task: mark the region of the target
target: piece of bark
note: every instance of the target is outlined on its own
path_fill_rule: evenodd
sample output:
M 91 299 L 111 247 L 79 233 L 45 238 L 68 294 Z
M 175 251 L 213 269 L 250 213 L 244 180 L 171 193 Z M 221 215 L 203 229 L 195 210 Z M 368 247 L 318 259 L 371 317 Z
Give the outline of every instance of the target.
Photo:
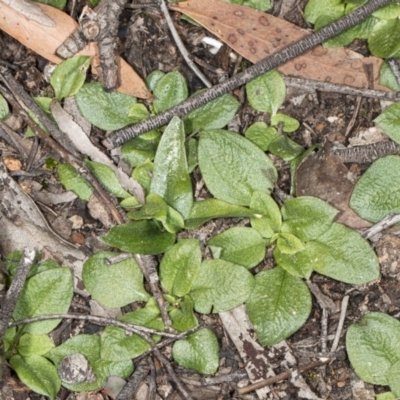
M 65 13 L 55 8 L 39 3 L 36 5 L 49 17 L 57 24 L 53 27 L 46 26 L 24 16 L 4 2 L 4 0 L 0 0 L 0 28 L 20 42 L 43 57 L 52 62 L 58 64 L 64 60 L 56 55 L 56 50 L 63 42 L 78 26 L 76 22 Z M 151 100 L 152 96 L 141 78 L 136 73 L 122 58 L 119 59 L 120 67 L 121 84 L 118 88 L 119 92 Z M 92 64 L 95 66 L 99 64 L 98 59 L 98 49 L 96 43 L 89 43 L 83 50 L 78 53 L 80 55 L 92 56 Z

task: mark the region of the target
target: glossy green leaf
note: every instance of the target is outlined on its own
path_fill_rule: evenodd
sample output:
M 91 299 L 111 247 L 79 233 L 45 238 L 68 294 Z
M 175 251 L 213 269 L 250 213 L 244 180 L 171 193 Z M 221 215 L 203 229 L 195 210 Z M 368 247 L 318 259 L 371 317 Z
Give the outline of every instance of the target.
M 9 113 L 9 109 L 7 101 L 4 98 L 0 93 L 0 121 L 2 121 L 8 117 Z
M 201 374 L 213 374 L 217 371 L 219 364 L 219 348 L 218 341 L 214 333 L 209 329 L 203 328 L 191 334 L 184 340 L 179 340 L 174 343 L 172 351 L 174 360 L 182 367 L 192 369 Z
M 299 121 L 294 118 L 289 116 L 289 115 L 279 113 L 271 117 L 271 125 L 276 126 L 278 126 L 281 122 L 283 126 L 283 132 L 288 132 L 288 133 L 296 131 L 300 126 L 300 125 Z
M 274 234 L 279 233 L 282 223 L 282 218 L 280 209 L 276 202 L 272 199 L 271 195 L 261 191 L 255 191 L 251 199 L 250 208 L 256 212 L 257 214 L 251 218 L 251 226 L 255 229 L 265 238 L 271 239 Z
M 153 160 L 155 156 L 158 145 L 160 141 L 161 135 L 160 131 L 152 130 L 136 138 L 130 140 L 124 144 L 121 148 L 121 153 L 125 161 L 127 161 L 131 167 L 135 167 L 140 165 L 144 163 L 148 160 Z
M 165 76 L 166 74 L 165 72 L 158 70 L 154 70 L 156 71 L 152 71 L 146 78 L 145 80 L 148 88 L 151 92 L 153 92 L 159 80 Z
M 204 180 L 210 192 L 217 198 L 236 205 L 249 205 L 253 191 L 258 190 L 268 192 L 272 189 L 277 176 L 276 169 L 271 161 L 262 150 L 244 137 L 232 132 L 223 130 L 201 131 L 198 150 L 199 166 Z
M 65 189 L 73 191 L 80 199 L 87 201 L 89 200 L 93 192 L 93 189 L 89 182 L 79 175 L 79 174 L 73 166 L 69 164 L 60 164 L 57 169 L 60 180 Z
M 114 172 L 110 167 L 104 164 L 97 162 L 87 160 L 85 162 L 89 169 L 93 174 L 99 181 L 106 190 L 114 196 L 120 198 L 127 198 L 131 196 L 126 190 L 124 190 Z
M 67 312 L 70 306 L 73 294 L 73 283 L 72 274 L 69 268 L 65 267 L 58 267 L 60 268 L 47 270 L 39 273 L 28 279 L 19 297 L 13 313 L 13 317 L 15 321 L 23 319 L 46 315 L 57 314 L 63 314 Z M 23 329 L 24 333 L 29 333 L 38 335 L 47 333 L 54 329 L 60 322 L 60 320 L 47 320 L 25 325 Z
M 207 199 L 195 202 L 188 217 L 185 221 L 185 227 L 188 229 L 195 229 L 211 219 L 220 218 L 226 218 L 230 217 L 239 218 L 250 217 L 254 215 L 253 211 L 245 207 L 234 205 L 218 199 Z
M 185 239 L 180 241 L 170 248 L 164 255 L 160 264 L 160 280 L 163 287 L 168 293 L 175 296 L 182 297 L 190 291 L 194 281 L 198 275 L 201 263 L 201 253 L 199 240 L 194 239 Z
M 273 127 L 269 127 L 266 123 L 262 122 L 256 122 L 247 129 L 245 133 L 245 137 L 258 146 L 262 151 L 267 151 L 269 146 L 273 139 L 275 139 L 277 135 L 277 130 Z
M 281 253 L 287 254 L 291 255 L 303 250 L 305 246 L 303 242 L 295 236 L 289 233 L 281 233 L 278 238 L 277 241 L 277 247 Z
M 29 334 L 24 334 L 20 337 L 18 345 L 18 352 L 20 355 L 25 357 L 35 355 L 43 355 L 52 349 L 54 345 L 53 341 L 46 335 L 33 335 Z
M 286 88 L 284 80 L 279 73 L 274 70 L 272 70 L 252 80 L 246 84 L 246 91 L 248 100 L 250 104 L 256 111 L 267 112 L 275 115 L 285 99 L 286 93 Z
M 27 357 L 23 357 L 19 355 L 15 355 L 9 361 L 11 366 L 16 372 L 20 380 L 31 389 L 35 392 L 49 397 L 51 400 L 55 399 L 57 394 L 61 387 L 61 383 L 58 375 L 57 370 L 53 364 L 45 358 L 39 355 L 32 355 Z
M 83 281 L 86 288 L 94 300 L 107 307 L 112 308 L 122 307 L 130 303 L 137 301 L 144 301 L 148 299 L 149 295 L 145 290 L 143 284 L 143 275 L 140 268 L 134 258 L 130 258 L 120 262 L 111 265 L 107 264 L 106 259 L 116 253 L 108 252 L 98 252 L 87 259 L 83 266 Z
M 146 160 L 146 161 L 135 168 L 132 173 L 132 177 L 139 183 L 140 183 L 147 193 L 150 191 L 151 177 L 153 173 L 154 169 L 154 165 L 150 160 Z
M 400 156 L 387 156 L 376 160 L 361 177 L 355 185 L 350 201 L 350 207 L 359 214 L 362 218 L 374 223 L 378 222 L 388 215 L 394 213 L 400 213 L 400 177 L 399 173 L 400 163 Z
M 268 151 L 273 154 L 281 158 L 286 161 L 290 161 L 294 159 L 306 150 L 301 146 L 289 138 L 285 135 L 281 135 L 272 140 L 268 147 Z
M 75 56 L 64 61 L 57 66 L 50 78 L 50 82 L 55 92 L 56 98 L 60 101 L 66 97 L 75 95 L 81 88 L 85 82 L 87 70 L 90 64 L 90 57 L 86 56 Z
M 399 360 L 391 366 L 387 374 L 388 384 L 392 392 L 396 397 L 400 397 L 400 378 L 399 380 L 400 374 L 400 360 Z
M 215 99 L 196 109 L 183 118 L 184 125 L 186 134 L 189 134 L 198 129 L 206 130 L 213 129 L 220 129 L 226 126 L 234 117 L 240 105 L 240 104 L 235 97 L 229 94 L 226 94 Z
M 317 198 L 305 196 L 304 197 L 292 198 L 285 201 L 281 211 L 283 219 L 282 232 L 290 233 L 296 236 L 303 241 L 307 241 L 319 238 L 322 234 L 328 230 L 337 214 L 338 214 L 338 210 L 331 206 L 327 203 Z
M 102 241 L 108 245 L 127 252 L 142 254 L 149 254 L 154 255 L 163 253 L 175 243 L 175 234 L 163 231 L 160 230 L 155 222 L 146 220 L 132 222 L 117 226 L 112 227 L 107 234 L 99 238 Z
M 185 296 L 178 306 L 174 306 L 169 311 L 169 315 L 172 321 L 172 327 L 179 332 L 183 332 L 191 329 L 197 326 L 198 322 L 196 317 L 194 313 L 194 302 L 190 296 Z
M 241 265 L 247 268 L 252 268 L 261 262 L 265 256 L 267 240 L 263 239 L 259 232 L 253 228 L 241 227 L 233 227 L 211 238 L 208 242 L 215 258 L 219 258 L 237 264 Z M 216 256 L 215 252 L 218 252 L 218 256 Z
M 179 71 L 174 71 L 166 74 L 159 79 L 155 85 L 153 93 L 155 97 L 153 104 L 154 109 L 157 114 L 168 109 L 174 106 L 187 99 L 188 95 L 188 90 L 185 78 L 182 75 Z
M 205 260 L 201 265 L 198 277 L 193 284 L 189 294 L 194 301 L 196 311 L 202 313 L 216 313 L 230 310 L 244 303 L 251 293 L 254 283 L 254 278 L 244 267 L 222 260 Z
M 365 315 L 359 323 L 350 325 L 347 331 L 346 340 L 346 350 L 352 366 L 359 377 L 366 382 L 381 385 L 388 385 L 388 374 L 392 365 L 400 361 L 400 322 L 396 319 L 383 313 L 373 312 Z
M 163 134 L 155 156 L 154 165 L 154 173 L 150 188 L 150 193 L 154 193 L 160 196 L 172 207 L 180 213 L 185 219 L 191 210 L 193 199 L 192 186 L 188 170 L 185 147 L 185 135 L 182 122 L 179 118 L 174 117 L 169 124 Z
M 394 91 L 400 91 L 400 87 L 395 76 L 388 63 L 383 61 L 380 71 L 379 83 L 384 86 L 388 87 Z
M 79 109 L 83 115 L 90 123 L 99 128 L 105 130 L 116 130 L 124 127 L 134 122 L 134 118 L 129 117 L 129 112 L 131 108 L 137 102 L 136 98 L 116 91 L 110 92 L 106 92 L 103 88 L 100 83 L 88 83 L 83 86 L 76 95 L 76 99 Z
M 377 57 L 386 58 L 392 57 L 397 55 L 400 50 L 400 20 L 397 18 L 387 20 L 382 20 L 377 23 L 374 27 L 371 34 L 368 39 L 369 48 L 372 54 Z
M 301 328 L 307 319 L 311 311 L 312 302 L 310 293 L 304 282 L 299 278 L 293 276 L 280 268 L 275 268 L 268 271 L 264 271 L 256 275 L 254 289 L 246 305 L 247 312 L 250 320 L 254 327 L 258 339 L 263 346 L 269 346 L 277 343 L 285 339 Z
M 309 22 L 314 24 L 320 16 L 328 16 L 334 20 L 338 19 L 344 15 L 345 7 L 342 0 L 308 0 L 304 13 L 304 18 Z
M 400 145 L 400 103 L 394 103 L 387 107 L 378 117 L 373 120 L 384 132 L 386 134 L 394 141 Z

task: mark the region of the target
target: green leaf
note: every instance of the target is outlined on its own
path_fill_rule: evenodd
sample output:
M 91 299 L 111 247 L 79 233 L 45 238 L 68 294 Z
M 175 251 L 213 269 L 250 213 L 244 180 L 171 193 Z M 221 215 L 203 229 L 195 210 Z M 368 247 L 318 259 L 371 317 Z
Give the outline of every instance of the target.
M 196 311 L 202 313 L 216 313 L 230 310 L 244 303 L 251 293 L 254 283 L 254 278 L 244 267 L 222 260 L 205 260 L 201 265 L 198 277 L 195 281 L 189 294 L 194 301 Z
M 266 123 L 262 122 L 256 122 L 247 129 L 245 133 L 245 137 L 258 146 L 262 151 L 267 151 L 269 146 L 273 139 L 275 139 L 277 135 L 277 130 L 273 127 L 269 127 Z
M 96 7 L 100 2 L 100 0 L 88 0 L 89 4 L 92 8 Z
M 218 199 L 205 199 L 194 203 L 190 213 L 188 217 L 185 221 L 185 229 L 194 229 L 202 225 L 209 220 L 217 218 L 229 218 L 227 217 L 239 218 L 250 217 L 254 215 L 253 211 L 241 206 L 234 205 Z
M 268 192 L 272 189 L 277 176 L 276 170 L 273 164 L 263 151 L 244 137 L 232 132 L 223 130 L 201 131 L 198 150 L 199 166 L 204 180 L 210 192 L 217 198 L 233 204 L 242 205 L 249 205 L 253 191 L 258 190 Z
M 338 19 L 344 15 L 345 7 L 342 0 L 309 0 L 306 6 L 304 13 L 304 18 L 313 25 L 320 16 L 328 16 L 334 20 Z
M 0 93 L 0 121 L 2 121 L 8 117 L 9 113 L 9 109 L 7 101 L 4 98 Z
M 263 239 L 259 232 L 252 228 L 242 227 L 233 227 L 211 238 L 208 242 L 215 258 L 219 258 L 237 264 L 241 265 L 247 268 L 252 268 L 261 262 L 265 256 L 267 240 Z M 220 254 L 216 257 L 215 253 L 215 247 Z
M 130 109 L 128 113 L 128 116 L 132 119 L 132 123 L 137 123 L 142 121 L 148 118 L 149 116 L 149 112 L 143 103 L 135 103 Z
M 49 351 L 54 348 L 54 344 L 52 340 L 46 335 L 33 335 L 29 334 L 23 334 L 20 338 L 18 345 L 18 353 L 22 356 L 43 355 Z
M 199 273 L 201 262 L 201 253 L 199 241 L 194 239 L 185 239 L 180 241 L 170 248 L 164 255 L 160 264 L 160 280 L 163 287 L 168 293 L 175 296 L 182 297 L 190 291 L 193 284 Z
M 185 147 L 187 158 L 188 169 L 188 173 L 194 172 L 193 171 L 198 164 L 198 160 L 197 153 L 198 142 L 197 140 L 193 138 L 189 138 L 189 139 L 185 141 Z
M 57 169 L 58 174 L 61 182 L 65 189 L 73 191 L 81 200 L 89 201 L 89 200 L 93 192 L 93 189 L 89 182 L 79 175 L 79 174 L 73 166 L 69 164 L 60 164 Z
M 117 91 L 110 92 L 106 92 L 103 88 L 100 83 L 88 83 L 83 86 L 76 95 L 76 99 L 79 109 L 83 115 L 90 123 L 103 130 L 116 130 L 124 127 L 134 122 L 134 118 L 128 116 L 131 108 L 137 101 L 135 97 L 123 94 Z
M 318 258 L 313 258 L 311 256 L 318 257 L 315 255 L 316 251 L 312 252 L 312 251 L 317 245 L 312 246 L 311 242 L 304 244 L 305 248 L 304 250 L 290 253 L 286 252 L 282 252 L 280 247 L 276 247 L 273 252 L 273 254 L 276 264 L 290 274 L 295 276 L 304 278 L 309 279 L 312 273 Z M 322 252 L 325 249 L 321 249 Z
M 70 269 L 66 267 L 58 267 L 60 268 L 47 270 L 37 274 L 28 279 L 18 299 L 13 315 L 15 321 L 23 319 L 46 315 L 57 314 L 63 314 L 67 312 L 70 306 L 73 294 L 73 281 Z M 25 325 L 23 329 L 24 333 L 29 333 L 38 335 L 47 333 L 54 329 L 60 322 L 60 320 L 47 320 Z
M 39 355 L 33 355 L 26 357 L 15 355 L 9 361 L 11 366 L 16 372 L 20 380 L 31 389 L 35 392 L 49 397 L 51 399 L 55 399 L 57 394 L 61 387 L 61 383 L 55 366 L 45 358 Z
M 385 393 L 376 394 L 375 399 L 376 400 L 394 400 L 398 399 L 398 396 L 395 396 L 393 393 L 389 392 L 383 392 Z
M 152 71 L 146 78 L 145 80 L 148 88 L 151 92 L 153 92 L 159 80 L 165 76 L 167 74 L 162 71 L 158 70 L 154 70 L 156 71 Z
M 394 91 L 400 91 L 400 87 L 394 74 L 388 63 L 386 61 L 382 63 L 380 71 L 379 83 L 389 88 Z
M 106 259 L 116 253 L 108 252 L 100 252 L 93 255 L 86 260 L 83 266 L 83 281 L 86 288 L 94 300 L 107 307 L 114 308 L 122 307 L 130 303 L 137 301 L 145 301 L 149 298 L 149 294 L 145 290 L 143 284 L 143 276 L 140 268 L 134 258 L 130 258 L 112 265 L 107 264 Z
M 201 374 L 213 374 L 217 371 L 219 364 L 219 348 L 218 341 L 214 333 L 209 329 L 203 328 L 191 334 L 184 340 L 179 340 L 175 342 L 172 348 L 174 360 L 182 367 L 192 369 Z
M 362 176 L 355 185 L 350 201 L 350 207 L 362 218 L 374 223 L 378 222 L 388 215 L 394 213 L 400 213 L 400 177 L 398 172 L 400 167 L 400 156 L 388 156 L 379 159 L 374 162 Z
M 371 53 L 375 56 L 382 58 L 387 58 L 392 57 L 396 55 L 400 49 L 400 20 L 397 18 L 387 20 L 382 20 L 377 23 L 374 27 L 371 34 L 368 39 L 368 43 Z
M 60 63 L 55 69 L 50 79 L 50 83 L 54 89 L 57 100 L 60 101 L 66 97 L 73 96 L 78 92 L 85 82 L 87 70 L 90 64 L 90 57 L 86 56 L 75 56 Z
M 258 339 L 263 346 L 269 346 L 277 343 L 287 338 L 303 326 L 311 311 L 312 302 L 310 293 L 304 282 L 299 278 L 293 276 L 280 268 L 275 268 L 271 270 L 261 272 L 255 276 L 255 285 L 252 293 L 246 305 L 247 312 L 250 320 L 254 327 Z
M 185 135 L 182 122 L 179 118 L 174 117 L 169 124 L 163 134 L 155 156 L 154 165 L 154 173 L 150 188 L 150 193 L 155 193 L 162 197 L 169 205 L 182 214 L 185 219 L 188 215 L 192 207 L 193 199 L 192 186 L 188 170 L 185 147 Z
M 400 14 L 400 7 L 397 3 L 393 3 L 379 9 L 372 14 L 374 16 L 377 18 L 382 19 L 384 20 L 397 18 Z
M 277 241 L 277 247 L 281 253 L 287 254 L 291 255 L 303 250 L 304 248 L 304 244 L 295 236 L 289 233 L 281 233 L 278 238 Z
M 169 315 L 172 321 L 172 327 L 178 331 L 183 332 L 191 329 L 197 326 L 198 322 L 196 317 L 194 313 L 194 302 L 190 296 L 184 296 L 183 300 L 180 302 L 178 306 L 174 306 L 169 312 Z
M 394 103 L 387 107 L 378 117 L 373 120 L 384 132 L 386 134 L 394 141 L 400 145 L 400 135 L 399 131 L 400 127 L 400 103 Z
M 282 218 L 280 210 L 276 203 L 269 194 L 261 191 L 255 191 L 251 199 L 250 208 L 258 214 L 251 218 L 251 226 L 259 232 L 263 237 L 268 239 L 272 238 L 272 236 L 280 231 L 282 223 Z
M 271 125 L 276 126 L 278 126 L 281 122 L 283 125 L 283 131 L 288 133 L 296 131 L 300 126 L 300 124 L 296 119 L 284 114 L 277 114 L 271 117 Z
M 246 84 L 246 91 L 249 103 L 256 111 L 267 112 L 275 115 L 285 99 L 286 93 L 286 88 L 284 80 L 279 73 L 274 70 L 272 70 L 252 80 Z
M 128 162 L 131 167 L 135 167 L 140 165 L 144 163 L 148 160 L 153 160 L 155 156 L 157 148 L 159 144 L 161 136 L 160 132 L 156 130 L 152 130 L 144 134 L 125 143 L 121 148 L 121 155 L 123 156 L 124 160 Z
M 268 151 L 273 154 L 281 158 L 286 161 L 290 161 L 294 159 L 305 151 L 304 148 L 289 138 L 285 135 L 281 135 L 272 140 L 268 147 Z
M 399 360 L 390 367 L 387 378 L 388 380 L 388 384 L 391 390 L 396 397 L 400 397 L 400 378 L 399 380 L 400 374 L 400 360 Z
M 188 95 L 188 90 L 187 85 L 185 79 L 180 72 L 174 71 L 166 74 L 159 79 L 158 79 L 153 91 L 155 98 L 153 105 L 155 112 L 159 113 L 168 109 L 174 106 L 187 99 Z
M 131 197 L 130 193 L 124 190 L 114 172 L 110 167 L 101 163 L 87 160 L 86 159 L 85 163 L 93 174 L 99 181 L 106 190 L 114 196 L 120 198 L 126 198 Z
M 196 109 L 183 118 L 183 120 L 186 134 L 189 134 L 198 129 L 204 130 L 215 129 L 219 129 L 225 127 L 234 117 L 240 105 L 240 104 L 235 97 L 229 94 L 226 94 L 215 99 Z
M 110 231 L 99 239 L 110 246 L 114 247 L 127 252 L 142 254 L 149 254 L 154 255 L 163 253 L 175 243 L 175 235 L 168 232 L 164 232 L 160 230 L 155 222 L 147 220 L 141 220 L 112 227 Z
M 303 241 L 307 241 L 319 238 L 322 234 L 328 230 L 337 214 L 338 214 L 338 210 L 331 206 L 327 203 L 317 198 L 305 196 L 304 197 L 292 198 L 285 201 L 281 211 L 284 222 L 280 231 L 293 234 Z
M 154 164 L 148 159 L 142 164 L 141 164 L 134 169 L 132 173 L 132 177 L 140 184 L 141 184 L 148 194 L 149 190 L 150 192 L 151 177 L 153 173 L 154 169 Z
M 40 3 L 47 4 L 51 6 L 55 7 L 61 10 L 65 7 L 67 0 L 38 0 Z
M 350 325 L 347 331 L 346 340 L 346 349 L 352 366 L 359 377 L 363 380 L 369 383 L 383 385 L 388 385 L 388 373 L 391 367 L 400 360 L 400 322 L 396 319 L 383 313 L 373 312 L 365 315 L 359 323 Z
M 139 206 L 141 206 L 141 204 L 137 199 L 137 198 L 133 196 L 129 196 L 131 197 L 126 198 L 120 202 L 120 206 L 126 209 L 133 209 Z

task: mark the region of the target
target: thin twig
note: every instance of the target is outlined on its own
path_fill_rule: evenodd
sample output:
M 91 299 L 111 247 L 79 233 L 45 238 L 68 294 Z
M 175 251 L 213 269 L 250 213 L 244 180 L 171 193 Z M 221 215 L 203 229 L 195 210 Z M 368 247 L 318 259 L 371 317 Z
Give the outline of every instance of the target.
M 350 120 L 346 129 L 344 136 L 347 138 L 347 137 L 353 128 L 355 124 L 360 108 L 362 99 L 361 95 L 356 98 L 356 103 L 355 108 L 353 112 L 352 118 Z
M 331 24 L 319 30 L 288 46 L 279 52 L 271 56 L 264 59 L 228 80 L 213 87 L 159 114 L 140 123 L 112 133 L 103 143 L 109 150 L 121 145 L 127 141 L 149 130 L 158 128 L 166 124 L 175 116 L 182 117 L 186 115 L 191 111 L 245 84 L 255 78 L 285 63 L 321 43 L 337 35 L 347 29 L 361 22 L 375 11 L 390 2 L 392 0 L 370 0 L 368 3 L 358 8 L 354 11 Z
M 116 400 L 130 400 L 135 398 L 136 393 L 146 377 L 149 373 L 150 369 L 147 359 L 143 359 L 136 365 L 135 372 L 131 376 L 119 394 Z
M 382 231 L 387 229 L 395 224 L 400 222 L 400 214 L 390 214 L 382 219 L 381 221 L 369 228 L 367 230 L 362 233 L 362 237 L 366 239 L 369 239 Z
M 178 48 L 184 59 L 188 65 L 197 76 L 204 84 L 206 87 L 210 88 L 212 85 L 196 65 L 191 58 L 176 29 L 171 17 L 167 6 L 164 0 L 160 0 L 160 7 L 168 26 L 174 40 Z
M 349 300 L 349 296 L 345 295 L 343 298 L 341 306 L 341 312 L 339 320 L 337 329 L 335 335 L 335 336 L 330 352 L 332 353 L 336 352 L 339 342 L 342 330 L 343 330 L 344 320 L 345 320 L 347 308 Z

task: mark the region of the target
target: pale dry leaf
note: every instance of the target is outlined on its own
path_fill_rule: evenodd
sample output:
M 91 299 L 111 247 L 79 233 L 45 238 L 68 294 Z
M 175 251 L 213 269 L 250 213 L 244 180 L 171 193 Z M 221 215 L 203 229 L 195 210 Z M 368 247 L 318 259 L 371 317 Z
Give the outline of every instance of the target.
M 169 5 L 171 9 L 182 12 L 200 24 L 223 41 L 238 53 L 251 62 L 255 63 L 277 52 L 310 34 L 310 32 L 284 20 L 248 7 L 226 3 L 220 0 L 190 0 Z M 383 86 L 379 85 L 379 75 L 382 59 L 375 57 L 364 57 L 360 54 L 344 48 L 325 48 L 317 45 L 315 48 L 282 65 L 278 69 L 281 73 L 305 79 L 310 79 L 348 85 L 359 88 L 368 88 L 368 79 L 364 69 L 365 64 L 372 64 L 374 89 L 390 90 Z
M 4 31 L 29 48 L 48 60 L 57 64 L 64 61 L 55 54 L 56 50 L 64 41 L 78 26 L 76 22 L 65 13 L 55 8 L 39 3 L 37 5 L 55 24 L 55 26 L 46 26 L 32 19 L 26 17 L 16 10 L 7 4 L 8 0 L 0 0 L 0 29 Z M 130 66 L 120 57 L 119 62 L 120 66 L 121 84 L 117 90 L 123 93 L 146 99 L 153 98 L 143 81 Z M 90 43 L 77 54 L 82 55 L 92 56 L 92 63 L 95 68 L 99 65 L 98 58 L 98 49 L 96 43 Z

